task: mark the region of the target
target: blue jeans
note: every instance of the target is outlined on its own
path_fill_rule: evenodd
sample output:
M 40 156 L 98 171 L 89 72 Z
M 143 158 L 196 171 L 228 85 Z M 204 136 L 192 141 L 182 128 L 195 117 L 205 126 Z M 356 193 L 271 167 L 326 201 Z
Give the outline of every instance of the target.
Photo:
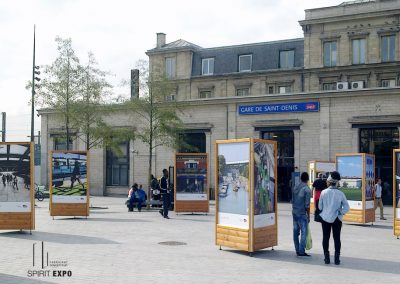
M 294 215 L 293 213 L 293 239 L 296 252 L 296 253 L 301 254 L 305 253 L 305 249 L 307 236 L 308 223 L 308 219 L 307 215 Z M 300 242 L 299 239 L 299 235 L 300 237 Z

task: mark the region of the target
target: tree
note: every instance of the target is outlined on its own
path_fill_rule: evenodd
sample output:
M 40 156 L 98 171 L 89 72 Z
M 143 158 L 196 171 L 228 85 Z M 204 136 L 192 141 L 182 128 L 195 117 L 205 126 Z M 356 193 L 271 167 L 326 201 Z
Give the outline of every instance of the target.
M 45 66 L 44 73 L 44 77 L 41 83 L 40 90 L 36 97 L 36 101 L 39 105 L 48 107 L 54 110 L 65 126 L 65 134 L 67 149 L 69 151 L 69 146 L 71 126 L 71 119 L 74 113 L 71 108 L 71 104 L 77 97 L 80 91 L 80 85 L 81 81 L 79 60 L 72 47 L 72 43 L 71 39 L 63 39 L 57 36 L 55 40 L 56 41 L 59 54 L 55 61 L 51 65 Z
M 178 115 L 178 106 L 176 102 L 169 100 L 170 96 L 176 92 L 176 85 L 172 82 L 164 77 L 160 69 L 153 66 L 151 72 L 149 72 L 148 61 L 140 60 L 138 64 L 140 83 L 140 96 L 136 98 L 132 98 L 124 103 L 138 126 L 135 132 L 135 139 L 139 140 L 146 145 L 149 157 L 148 166 L 148 208 L 150 204 L 150 192 L 152 168 L 152 164 L 153 150 L 160 146 L 165 146 L 177 148 L 180 140 L 179 137 L 182 127 L 182 122 Z
M 59 134 L 69 142 L 71 127 L 76 130 L 76 138 L 82 140 L 85 144 L 86 151 L 98 146 L 109 147 L 119 154 L 120 151 L 118 145 L 122 140 L 132 139 L 133 135 L 133 131 L 128 129 L 111 127 L 105 123 L 104 118 L 105 115 L 112 112 L 113 107 L 107 104 L 110 100 L 112 86 L 107 82 L 106 78 L 107 72 L 103 71 L 98 68 L 98 64 L 93 54 L 89 52 L 87 63 L 81 66 L 80 61 L 72 47 L 72 43 L 71 39 L 62 39 L 58 36 L 56 40 L 58 47 L 59 54 L 55 61 L 49 66 L 45 66 L 44 77 L 41 86 L 41 90 L 36 98 L 39 105 L 47 107 L 55 111 L 57 117 L 60 118 L 65 126 L 65 137 L 63 133 Z M 69 150 L 69 143 L 67 143 L 67 150 Z
M 87 150 L 100 145 L 106 144 L 106 137 L 113 136 L 109 134 L 113 130 L 104 121 L 104 115 L 110 112 L 110 107 L 106 107 L 107 100 L 111 92 L 112 85 L 107 82 L 106 77 L 107 73 L 98 68 L 98 64 L 92 52 L 89 52 L 87 62 L 85 66 L 81 65 L 79 67 L 80 89 L 78 94 L 71 107 L 72 114 L 72 120 L 75 125 L 79 126 L 79 131 L 77 138 L 83 141 Z

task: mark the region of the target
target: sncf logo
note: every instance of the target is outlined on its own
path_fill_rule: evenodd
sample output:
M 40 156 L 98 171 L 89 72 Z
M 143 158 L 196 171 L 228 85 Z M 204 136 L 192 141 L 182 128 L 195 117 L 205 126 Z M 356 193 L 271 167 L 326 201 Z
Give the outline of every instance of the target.
M 306 109 L 308 110 L 312 110 L 316 109 L 316 105 L 314 104 L 306 104 Z

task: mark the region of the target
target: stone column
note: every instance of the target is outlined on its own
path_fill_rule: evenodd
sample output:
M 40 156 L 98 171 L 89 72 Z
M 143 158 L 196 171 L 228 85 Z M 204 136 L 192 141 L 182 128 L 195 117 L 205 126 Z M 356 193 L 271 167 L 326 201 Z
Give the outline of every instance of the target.
M 293 130 L 294 132 L 294 167 L 296 168 L 297 166 L 297 170 L 294 171 L 301 171 L 306 169 L 301 169 L 300 166 L 302 164 L 300 160 L 300 153 L 301 149 L 300 136 L 301 130 Z

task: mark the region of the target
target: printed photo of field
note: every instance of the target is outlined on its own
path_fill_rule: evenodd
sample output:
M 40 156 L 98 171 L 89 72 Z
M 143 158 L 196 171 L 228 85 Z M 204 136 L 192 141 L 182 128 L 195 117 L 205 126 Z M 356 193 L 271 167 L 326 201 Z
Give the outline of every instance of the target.
M 340 190 L 345 194 L 348 200 L 357 201 L 362 201 L 362 156 L 338 156 L 337 159 L 337 169 L 341 176 L 340 186 Z

